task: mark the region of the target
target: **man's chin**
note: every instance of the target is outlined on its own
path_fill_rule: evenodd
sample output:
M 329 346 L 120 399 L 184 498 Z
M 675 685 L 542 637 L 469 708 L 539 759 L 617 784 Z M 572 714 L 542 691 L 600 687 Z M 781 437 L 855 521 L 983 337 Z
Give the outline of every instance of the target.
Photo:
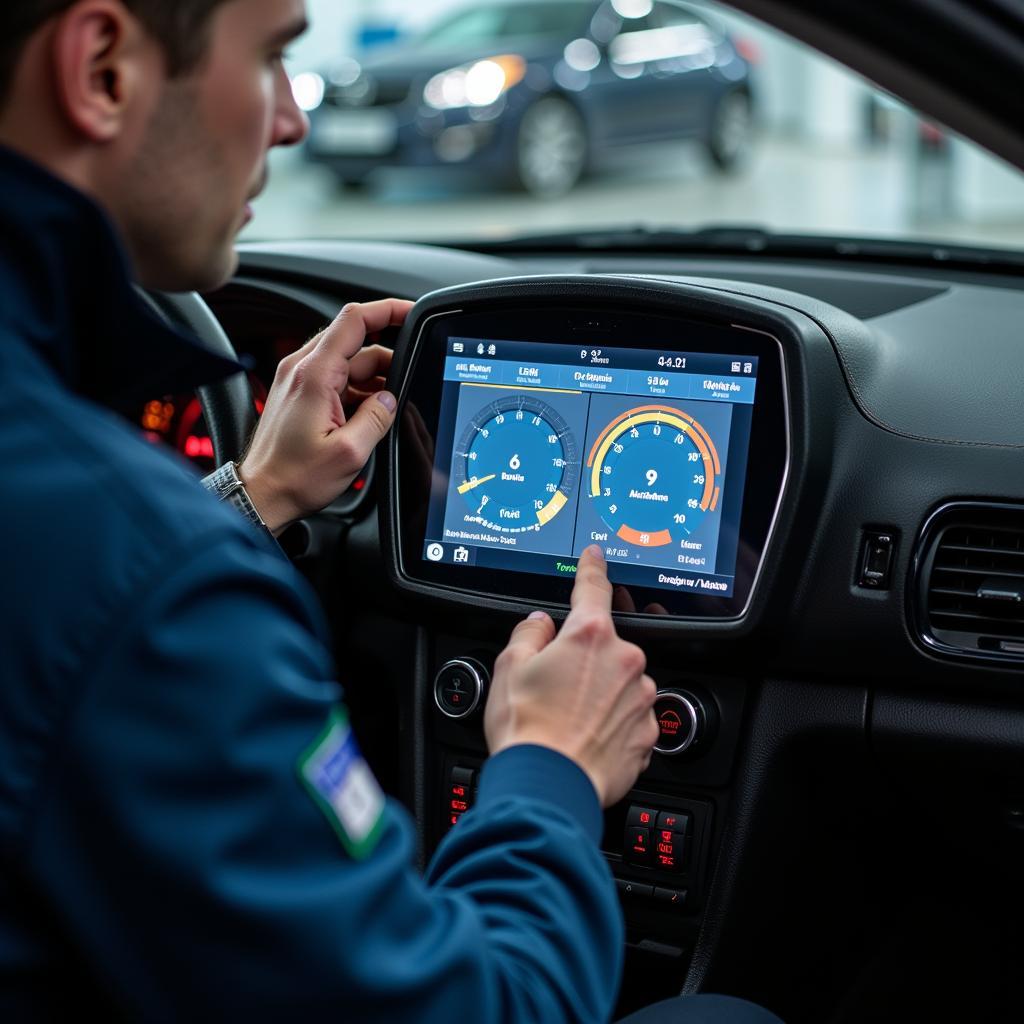
M 230 280 L 238 268 L 239 258 L 232 244 L 228 244 L 201 264 L 197 261 L 187 266 L 153 265 L 141 268 L 138 275 L 138 281 L 141 286 L 154 291 L 207 293 L 220 288 Z

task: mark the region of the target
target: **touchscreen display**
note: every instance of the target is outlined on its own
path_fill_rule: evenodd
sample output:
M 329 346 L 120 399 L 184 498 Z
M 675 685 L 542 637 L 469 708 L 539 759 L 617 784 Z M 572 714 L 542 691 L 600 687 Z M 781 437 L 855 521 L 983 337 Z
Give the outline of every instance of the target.
M 571 577 L 582 549 L 596 542 L 604 550 L 612 582 L 706 596 L 733 596 L 740 523 L 758 373 L 757 356 L 593 347 L 449 336 L 445 354 L 434 472 L 422 557 L 428 562 Z

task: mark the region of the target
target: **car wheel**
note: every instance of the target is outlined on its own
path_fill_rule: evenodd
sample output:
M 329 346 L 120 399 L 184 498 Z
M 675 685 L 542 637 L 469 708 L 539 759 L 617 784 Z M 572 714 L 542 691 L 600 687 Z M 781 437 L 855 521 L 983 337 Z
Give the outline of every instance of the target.
M 555 196 L 564 194 L 571 190 L 579 180 L 586 166 L 588 146 L 586 127 L 582 118 L 574 106 L 565 100 L 552 96 L 541 99 L 528 108 L 521 121 L 517 139 L 515 176 L 517 185 L 529 193 L 540 196 Z
M 753 130 L 753 116 L 751 99 L 748 93 L 741 91 L 733 91 L 725 95 L 716 106 L 707 143 L 708 152 L 714 165 L 720 170 L 729 171 L 741 165 L 749 155 Z
M 361 192 L 365 192 L 369 190 L 369 175 L 345 175 L 339 174 L 337 177 L 338 188 L 344 191 Z

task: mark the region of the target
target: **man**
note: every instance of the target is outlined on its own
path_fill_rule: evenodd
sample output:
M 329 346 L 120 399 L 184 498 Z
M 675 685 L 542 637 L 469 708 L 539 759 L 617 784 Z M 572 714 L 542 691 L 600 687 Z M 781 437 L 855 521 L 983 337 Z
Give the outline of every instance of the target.
M 518 626 L 498 662 L 485 721 L 492 758 L 483 773 L 477 806 L 442 845 L 424 880 L 413 871 L 412 827 L 401 809 L 384 802 L 351 737 L 314 600 L 269 539 L 206 493 L 174 459 L 144 443 L 118 413 L 151 392 L 201 384 L 231 368 L 152 318 L 129 283 L 170 290 L 214 288 L 235 270 L 232 243 L 266 177 L 267 151 L 301 141 L 307 129 L 282 67 L 283 47 L 304 29 L 303 0 L 7 0 L 0 16 L 0 463 L 5 481 L 1 523 L 8 541 L 0 644 L 0 1018 L 14 1020 L 96 1011 L 145 1018 L 330 1015 L 346 1020 L 600 1021 L 611 1012 L 620 970 L 621 922 L 609 874 L 598 849 L 602 807 L 621 799 L 648 760 L 657 731 L 643 652 L 615 636 L 609 587 L 599 551 L 581 558 L 571 615 L 557 637 L 550 617 L 537 612 Z M 402 323 L 409 304 L 389 301 L 346 308 L 331 327 L 281 364 L 261 424 L 238 474 L 250 500 L 271 532 L 323 505 L 344 489 L 391 426 L 396 402 L 382 387 L 390 354 L 362 344 L 367 332 Z M 350 383 L 371 394 L 347 421 L 341 405 Z

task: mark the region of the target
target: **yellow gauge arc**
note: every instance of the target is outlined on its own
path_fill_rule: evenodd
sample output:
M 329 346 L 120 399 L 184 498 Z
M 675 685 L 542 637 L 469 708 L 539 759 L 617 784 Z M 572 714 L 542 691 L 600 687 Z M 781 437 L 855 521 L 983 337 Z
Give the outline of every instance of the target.
M 496 474 L 490 474 L 483 477 L 472 477 L 457 488 L 459 494 L 464 494 L 473 489 L 487 482 L 496 478 Z
M 704 466 L 705 483 L 700 505 L 702 511 L 715 510 L 720 492 L 714 481 L 722 472 L 717 450 L 709 434 L 699 422 L 681 410 L 672 407 L 652 405 L 634 408 L 621 415 L 606 426 L 594 443 L 588 456 L 587 465 L 591 470 L 591 497 L 598 497 L 601 493 L 601 472 L 608 452 L 622 434 L 636 426 L 648 423 L 658 423 L 674 427 L 691 438 L 701 456 Z

